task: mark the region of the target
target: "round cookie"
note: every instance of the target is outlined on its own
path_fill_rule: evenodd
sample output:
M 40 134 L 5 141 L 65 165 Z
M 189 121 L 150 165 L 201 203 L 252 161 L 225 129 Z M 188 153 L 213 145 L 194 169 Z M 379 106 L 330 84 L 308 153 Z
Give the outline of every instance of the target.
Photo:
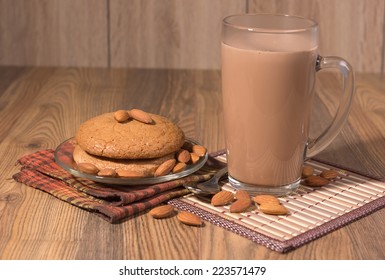
M 154 159 L 124 160 L 115 160 L 107 158 L 99 157 L 91 155 L 86 152 L 78 145 L 76 145 L 73 152 L 73 156 L 74 160 L 77 164 L 82 163 L 90 163 L 97 167 L 100 170 L 108 168 L 113 169 L 118 173 L 122 170 L 137 172 L 144 175 L 142 177 L 150 177 L 154 176 L 154 173 L 158 166 L 164 162 L 169 159 L 174 158 L 174 153 L 169 154 L 159 158 Z
M 76 139 L 81 148 L 90 154 L 100 156 L 117 159 L 139 159 L 158 158 L 176 151 L 182 146 L 185 140 L 185 136 L 182 130 L 175 124 L 167 118 L 153 114 L 149 114 L 154 122 L 147 124 L 131 118 L 126 121 L 120 123 L 115 120 L 113 112 L 97 116 L 87 121 L 80 126 L 76 135 Z

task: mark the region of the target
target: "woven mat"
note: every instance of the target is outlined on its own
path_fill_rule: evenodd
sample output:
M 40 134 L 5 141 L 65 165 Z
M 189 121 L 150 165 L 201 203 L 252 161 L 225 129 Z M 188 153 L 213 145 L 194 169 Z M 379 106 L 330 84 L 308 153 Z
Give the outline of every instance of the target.
M 281 203 L 290 211 L 289 215 L 283 216 L 266 215 L 256 209 L 249 212 L 238 214 L 229 212 L 229 206 L 215 207 L 208 201 L 191 194 L 178 199 L 172 199 L 169 203 L 182 210 L 186 210 L 196 214 L 206 221 L 238 234 L 275 251 L 283 253 L 299 247 L 334 230 L 363 217 L 385 206 L 385 182 L 367 177 L 326 164 L 312 160 L 306 163 L 314 167 L 316 173 L 332 168 L 338 170 L 341 175 L 326 186 L 319 188 L 313 188 L 301 185 L 295 194 L 280 198 Z M 222 189 L 236 192 L 227 181 Z M 226 163 L 225 154 L 216 158 Z

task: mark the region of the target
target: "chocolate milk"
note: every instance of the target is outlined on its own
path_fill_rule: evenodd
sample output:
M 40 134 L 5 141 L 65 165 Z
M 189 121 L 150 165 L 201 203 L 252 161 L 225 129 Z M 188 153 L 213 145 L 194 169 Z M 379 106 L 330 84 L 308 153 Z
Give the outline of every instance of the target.
M 222 43 L 222 90 L 224 106 L 225 130 L 229 172 L 231 177 L 243 183 L 261 186 L 280 186 L 287 185 L 299 180 L 308 136 L 310 116 L 310 110 L 312 103 L 317 53 L 315 49 L 305 51 L 287 52 L 276 52 L 251 50 L 232 47 Z

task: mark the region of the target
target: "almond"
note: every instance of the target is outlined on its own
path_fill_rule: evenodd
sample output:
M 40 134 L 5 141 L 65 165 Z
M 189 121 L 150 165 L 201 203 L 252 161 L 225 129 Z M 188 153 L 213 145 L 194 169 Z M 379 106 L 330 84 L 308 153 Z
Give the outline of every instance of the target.
M 204 147 L 200 145 L 193 145 L 192 148 L 192 152 L 197 155 L 197 156 L 202 157 L 206 154 L 207 149 Z
M 181 172 L 185 170 L 187 165 L 185 164 L 187 163 L 180 162 L 176 164 L 172 170 L 173 173 L 177 173 Z
M 188 150 L 180 149 L 182 150 L 178 151 L 177 156 L 177 160 L 180 162 L 185 163 L 189 162 L 191 158 L 190 154 Z
M 177 216 L 178 220 L 184 224 L 194 226 L 200 226 L 202 225 L 202 221 L 200 217 L 192 213 L 185 211 L 180 211 Z
M 320 173 L 320 177 L 322 177 L 328 180 L 332 180 L 336 178 L 340 175 L 338 171 L 331 169 L 329 170 L 325 170 Z
M 144 123 L 149 124 L 153 122 L 153 121 L 151 117 L 148 113 L 143 111 L 139 109 L 133 109 L 129 111 L 130 118 L 131 117 L 136 120 Z
M 162 206 L 158 206 L 150 210 L 149 214 L 153 217 L 158 219 L 172 216 L 175 212 L 174 207 L 170 205 L 160 205 Z
M 125 110 L 119 110 L 115 112 L 114 115 L 115 120 L 119 122 L 123 122 L 127 121 L 130 117 L 129 113 Z
M 117 170 L 117 173 L 119 177 L 130 178 L 141 178 L 145 177 L 143 173 L 138 171 L 126 170 Z
M 78 164 L 77 165 L 79 170 L 84 173 L 91 174 L 97 174 L 99 170 L 96 166 L 90 163 L 80 163 Z
M 199 156 L 194 153 L 190 153 L 191 163 L 194 164 L 198 162 L 200 158 Z
M 174 159 L 169 159 L 161 164 L 156 170 L 154 174 L 155 177 L 164 176 L 171 172 L 171 171 L 174 167 L 176 163 L 176 160 Z
M 259 206 L 259 210 L 266 214 L 275 215 L 284 215 L 288 214 L 288 209 L 284 206 L 280 204 L 270 203 L 264 203 Z
M 237 190 L 235 194 L 235 197 L 237 200 L 244 199 L 250 200 L 251 199 L 250 196 L 248 192 L 244 190 Z
M 104 168 L 99 171 L 97 175 L 99 176 L 106 177 L 115 177 L 117 174 L 115 170 L 110 168 Z
M 255 195 L 257 196 L 253 197 L 253 201 L 257 203 L 258 204 L 270 203 L 275 204 L 280 204 L 280 202 L 278 198 L 274 196 L 270 195 Z
M 326 179 L 320 176 L 315 175 L 311 175 L 305 179 L 305 184 L 311 187 L 321 187 L 329 183 L 329 180 Z
M 233 201 L 234 199 L 234 195 L 232 192 L 224 190 L 222 190 L 214 195 L 211 200 L 211 204 L 214 206 L 222 206 L 227 204 Z
M 230 209 L 229 209 L 231 213 L 238 213 L 245 212 L 252 204 L 252 203 L 251 199 L 238 199 L 230 205 Z
M 303 166 L 302 171 L 302 178 L 305 178 L 314 174 L 314 168 L 310 166 Z

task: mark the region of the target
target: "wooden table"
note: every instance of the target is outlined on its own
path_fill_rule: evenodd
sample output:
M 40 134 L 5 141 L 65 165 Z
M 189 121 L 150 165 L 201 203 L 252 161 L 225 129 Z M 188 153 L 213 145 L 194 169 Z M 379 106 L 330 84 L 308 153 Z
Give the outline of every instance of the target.
M 220 72 L 205 70 L 178 70 L 43 68 L 19 67 L 0 67 L 0 250 L 0 259 L 385 259 L 385 208 L 286 254 L 277 253 L 207 222 L 204 227 L 198 228 L 181 225 L 176 219 L 156 220 L 144 213 L 119 224 L 109 224 L 95 215 L 63 202 L 45 193 L 15 182 L 11 177 L 19 170 L 15 163 L 21 156 L 41 149 L 54 148 L 64 140 L 74 135 L 79 125 L 92 116 L 122 108 L 137 108 L 170 117 L 183 128 L 187 136 L 196 139 L 212 151 L 224 148 L 220 85 Z M 385 79 L 379 74 L 356 74 L 356 95 L 349 120 L 341 133 L 329 147 L 318 157 L 360 171 L 385 178 Z M 338 99 L 335 95 L 338 78 L 327 74 L 321 74 L 318 78 L 316 107 L 312 130 L 314 134 L 327 124 L 338 103 Z

